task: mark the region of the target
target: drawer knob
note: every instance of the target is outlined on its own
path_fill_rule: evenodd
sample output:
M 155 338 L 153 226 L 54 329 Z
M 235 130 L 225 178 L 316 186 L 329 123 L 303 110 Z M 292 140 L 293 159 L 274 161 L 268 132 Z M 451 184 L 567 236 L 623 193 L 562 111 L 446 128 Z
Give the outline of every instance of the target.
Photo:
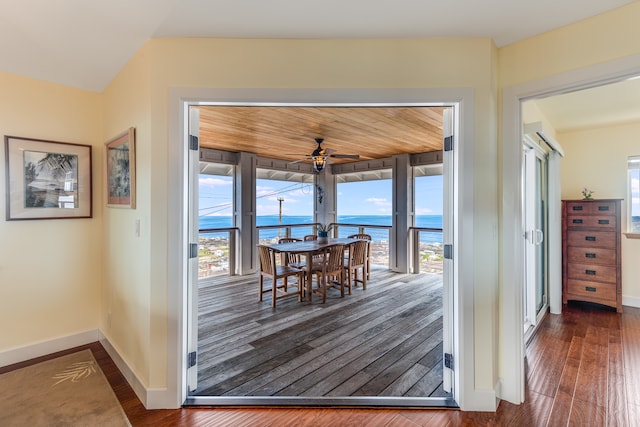
M 582 224 L 583 222 L 583 220 L 581 219 L 573 219 L 572 223 L 573 222 L 575 224 Z
M 585 289 L 588 292 L 596 292 L 596 288 L 594 287 L 586 286 Z
M 596 258 L 596 254 L 594 253 L 586 253 L 585 256 L 587 258 L 595 259 Z
M 587 241 L 591 241 L 595 242 L 596 241 L 596 237 L 594 236 L 585 236 L 585 240 Z
M 587 269 L 586 271 L 585 269 L 585 273 L 588 275 L 596 275 L 596 271 L 595 270 L 591 270 Z
M 603 225 L 607 225 L 609 224 L 609 220 L 598 220 L 598 224 Z

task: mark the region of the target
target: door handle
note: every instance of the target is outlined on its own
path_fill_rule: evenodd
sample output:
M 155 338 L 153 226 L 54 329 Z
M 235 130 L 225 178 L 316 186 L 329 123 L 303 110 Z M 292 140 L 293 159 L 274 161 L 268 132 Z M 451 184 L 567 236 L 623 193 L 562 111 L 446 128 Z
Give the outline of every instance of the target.
M 538 229 L 536 229 L 535 232 L 535 240 L 534 244 L 537 246 L 543 243 L 544 239 L 544 234 L 542 230 Z

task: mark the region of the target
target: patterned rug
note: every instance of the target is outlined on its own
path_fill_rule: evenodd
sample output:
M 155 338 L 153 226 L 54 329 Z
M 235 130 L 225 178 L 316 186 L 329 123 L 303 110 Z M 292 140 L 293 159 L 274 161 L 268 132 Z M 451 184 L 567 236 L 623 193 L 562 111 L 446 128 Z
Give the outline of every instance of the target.
M 129 422 L 113 391 L 90 350 L 84 350 L 79 352 L 60 357 L 0 375 L 0 417 L 2 426 L 130 426 Z

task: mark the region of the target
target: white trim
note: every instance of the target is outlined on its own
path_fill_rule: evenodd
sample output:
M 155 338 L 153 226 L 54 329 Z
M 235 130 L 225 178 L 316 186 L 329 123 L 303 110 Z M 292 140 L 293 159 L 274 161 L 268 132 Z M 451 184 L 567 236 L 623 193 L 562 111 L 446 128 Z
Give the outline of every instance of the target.
M 502 321 L 500 341 L 501 378 L 502 384 L 500 398 L 518 404 L 524 401 L 524 343 L 522 323 L 522 290 L 523 286 L 522 259 L 522 249 L 523 245 L 521 205 L 521 158 L 520 154 L 522 135 L 521 101 L 593 87 L 625 79 L 640 74 L 640 55 L 632 56 L 596 65 L 503 89 L 502 138 L 502 175 L 501 216 L 502 220 L 501 257 L 502 280 L 501 285 L 502 292 L 500 312 Z
M 462 409 L 472 408 L 495 411 L 495 391 L 475 390 L 473 305 L 474 299 L 473 248 L 474 199 L 473 188 L 474 158 L 474 90 L 467 88 L 423 89 L 235 89 L 173 88 L 169 90 L 168 193 L 168 294 L 168 335 L 167 339 L 168 367 L 167 402 L 178 408 L 186 398 L 186 344 L 185 309 L 186 269 L 184 253 L 186 231 L 184 227 L 187 171 L 186 164 L 186 148 L 183 143 L 185 131 L 185 112 L 187 103 L 208 103 L 216 99 L 216 104 L 305 105 L 443 105 L 458 104 L 460 112 L 458 163 L 458 188 L 457 201 L 459 214 L 456 221 L 457 242 L 466 242 L 455 246 L 456 270 L 454 276 L 459 290 L 456 296 L 456 319 L 458 335 L 456 345 L 457 355 L 455 362 L 457 368 L 455 398 Z M 487 400 L 486 395 L 494 396 Z
M 0 367 L 7 366 L 16 363 L 47 355 L 72 348 L 84 345 L 98 341 L 99 337 L 99 330 L 93 329 L 77 333 L 31 344 L 24 346 L 11 349 L 0 352 Z
M 624 296 L 623 294 L 622 301 L 622 305 L 625 306 L 637 308 L 640 308 L 640 297 Z
M 124 359 L 116 348 L 100 330 L 100 342 L 116 365 L 118 369 L 125 378 L 147 410 L 159 409 L 172 407 L 173 403 L 166 400 L 167 394 L 167 389 L 160 389 L 148 388 L 140 378 L 135 373 L 128 363 Z

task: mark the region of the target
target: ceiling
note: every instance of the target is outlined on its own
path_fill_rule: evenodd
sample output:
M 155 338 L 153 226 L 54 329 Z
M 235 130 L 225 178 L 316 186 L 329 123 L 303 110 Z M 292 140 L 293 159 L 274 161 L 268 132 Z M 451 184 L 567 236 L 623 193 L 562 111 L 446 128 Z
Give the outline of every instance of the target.
M 640 77 L 618 82 L 541 99 L 533 101 L 549 121 L 552 127 L 558 132 L 563 132 L 581 129 L 636 121 L 640 121 Z
M 442 121 L 443 107 L 307 107 L 204 106 L 197 107 L 200 111 L 200 147 L 236 152 L 250 152 L 264 157 L 295 161 L 311 161 L 304 156 L 311 154 L 317 146 L 314 138 L 324 138 L 323 148 L 333 150 L 338 154 L 359 154 L 359 161 L 391 157 L 395 154 L 411 154 L 442 150 Z M 333 158 L 331 162 L 336 164 L 355 160 Z
M 469 37 L 492 38 L 499 47 L 620 7 L 635 0 L 482 0 L 392 0 L 269 0 L 107 0 L 98 1 L 76 0 L 0 0 L 0 71 L 7 72 L 87 90 L 101 92 L 148 39 L 163 37 L 307 38 L 372 38 Z

